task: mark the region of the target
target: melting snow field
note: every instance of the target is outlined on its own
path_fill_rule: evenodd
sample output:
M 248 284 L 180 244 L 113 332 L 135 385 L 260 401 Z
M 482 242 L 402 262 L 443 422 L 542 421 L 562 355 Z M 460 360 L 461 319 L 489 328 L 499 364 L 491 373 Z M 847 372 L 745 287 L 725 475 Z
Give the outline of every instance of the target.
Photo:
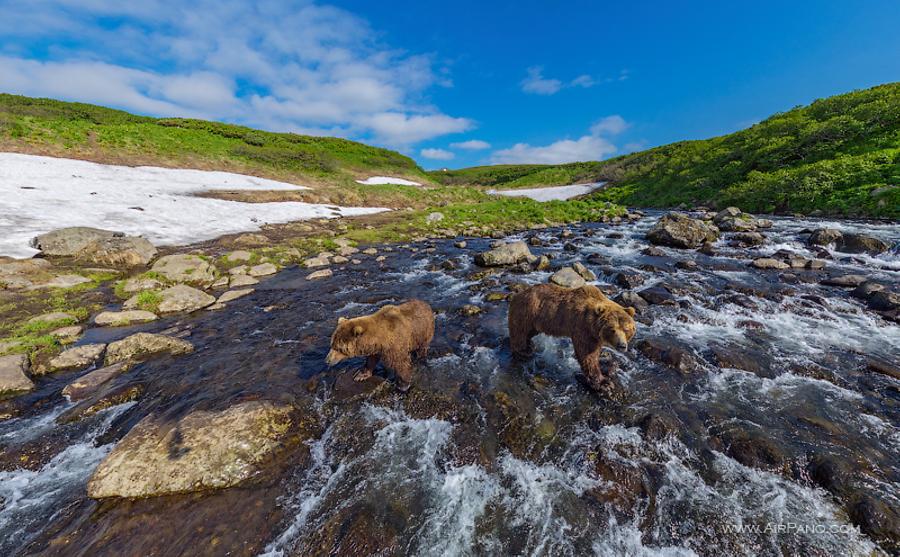
M 326 218 L 374 213 L 388 210 L 381 208 L 348 208 L 298 202 L 248 203 L 196 197 L 196 193 L 220 190 L 251 190 L 262 191 L 307 189 L 296 185 L 227 172 L 106 165 L 77 160 L 6 153 L 0 153 L 0 256 L 29 257 L 38 251 L 29 247 L 29 241 L 36 235 L 60 228 L 74 226 L 88 226 L 124 232 L 131 235 L 141 235 L 158 245 L 187 244 L 238 232 L 258 230 L 265 223 L 282 223 L 312 218 Z
M 527 197 L 536 201 L 542 202 L 554 200 L 565 200 L 592 192 L 602 186 L 603 182 L 587 184 L 579 184 L 563 186 L 529 189 L 499 190 L 488 190 L 488 194 L 501 195 L 515 197 Z
M 419 186 L 423 185 L 420 183 L 400 178 L 380 176 L 375 176 L 362 180 L 356 180 L 357 183 L 364 185 L 383 185 L 387 184 L 413 186 Z

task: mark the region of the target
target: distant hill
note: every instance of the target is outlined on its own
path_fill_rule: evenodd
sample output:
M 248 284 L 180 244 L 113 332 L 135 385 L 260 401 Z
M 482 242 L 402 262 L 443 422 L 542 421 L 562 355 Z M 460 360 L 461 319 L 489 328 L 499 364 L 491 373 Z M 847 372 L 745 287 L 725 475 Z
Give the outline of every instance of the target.
M 488 185 L 494 187 L 516 187 L 605 180 L 612 185 L 594 196 L 626 205 L 648 207 L 671 207 L 700 204 L 715 206 L 736 205 L 747 211 L 820 213 L 832 215 L 900 218 L 900 83 L 893 83 L 823 99 L 773 116 L 745 130 L 708 140 L 684 141 L 604 161 L 561 165 L 519 165 L 475 168 L 430 173 L 435 180 L 445 183 Z
M 332 184 L 349 183 L 355 178 L 380 174 L 425 181 L 429 178 L 412 159 L 394 151 L 343 139 L 268 132 L 240 126 L 193 119 L 144 117 L 117 110 L 87 104 L 0 94 L 0 150 L 75 158 L 107 163 L 183 167 L 241 172 L 303 184 L 316 183 Z

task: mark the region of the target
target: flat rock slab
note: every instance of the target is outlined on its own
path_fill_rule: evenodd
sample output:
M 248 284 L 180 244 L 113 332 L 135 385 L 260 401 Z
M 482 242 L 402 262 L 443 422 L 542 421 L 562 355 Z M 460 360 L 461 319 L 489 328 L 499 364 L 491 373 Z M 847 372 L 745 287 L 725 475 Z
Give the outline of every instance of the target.
M 176 254 L 162 257 L 157 260 L 152 267 L 152 271 L 157 272 L 172 282 L 186 282 L 207 285 L 212 283 L 215 279 L 215 270 L 212 265 L 202 258 L 196 255 L 186 254 Z
M 250 276 L 255 277 L 271 275 L 276 273 L 278 269 L 274 264 L 270 263 L 263 263 L 249 268 L 248 273 Z
M 237 299 L 250 294 L 254 292 L 254 289 L 250 288 L 235 290 L 231 290 L 226 292 L 221 295 L 217 301 L 217 303 L 226 303 Z
M 306 280 L 316 280 L 326 278 L 333 276 L 333 271 L 330 269 L 325 269 L 323 270 L 315 271 L 306 276 Z
M 159 313 L 193 312 L 206 307 L 216 302 L 214 297 L 202 291 L 183 284 L 179 284 L 169 288 L 160 292 L 161 300 L 158 306 Z
M 866 277 L 862 275 L 855 275 L 851 274 L 840 276 L 832 277 L 822 280 L 821 284 L 829 286 L 850 287 L 856 287 L 867 281 Z
M 136 323 L 144 323 L 156 320 L 158 316 L 150 311 L 138 310 L 115 311 L 105 311 L 98 314 L 94 319 L 94 323 L 99 326 L 124 326 Z
M 27 375 L 27 371 L 29 366 L 29 361 L 27 356 L 23 354 L 18 354 L 0 357 L 0 393 L 21 392 L 29 391 L 33 389 L 34 385 Z
M 80 275 L 68 274 L 64 275 L 59 275 L 54 277 L 45 283 L 37 284 L 31 287 L 31 289 L 50 288 L 67 288 L 91 282 L 91 280 Z
M 54 358 L 49 363 L 49 370 L 52 372 L 70 369 L 82 369 L 89 366 L 98 360 L 106 348 L 106 344 L 88 344 L 69 349 L 64 351 Z
M 246 275 L 236 275 L 231 278 L 229 285 L 231 288 L 235 288 L 255 285 L 259 283 L 259 280 L 253 277 Z
M 79 320 L 74 315 L 64 312 L 53 312 L 36 316 L 29 319 L 26 323 L 32 323 L 43 322 L 48 323 L 60 321 L 68 321 L 74 323 Z
M 107 366 L 124 361 L 141 361 L 158 354 L 166 353 L 172 355 L 178 355 L 192 352 L 194 348 L 190 342 L 180 339 L 158 334 L 148 333 L 136 333 L 121 340 L 110 343 L 108 347 L 105 362 Z
M 138 498 L 232 487 L 251 479 L 259 470 L 259 464 L 280 446 L 280 440 L 291 426 L 291 408 L 264 401 L 252 401 L 239 404 L 222 411 L 194 411 L 174 422 L 150 415 L 139 422 L 116 446 L 95 471 L 87 486 L 88 495 L 93 498 L 120 497 Z
M 72 401 L 82 400 L 96 391 L 102 385 L 128 369 L 126 362 L 121 362 L 116 364 L 98 369 L 88 373 L 67 385 L 61 393 Z
M 121 289 L 126 293 L 132 294 L 147 290 L 155 290 L 165 285 L 157 279 L 145 277 L 133 277 L 125 281 Z
M 43 255 L 52 256 L 73 256 L 92 242 L 117 237 L 124 237 L 123 233 L 88 227 L 69 227 L 42 234 L 34 238 L 31 242 L 32 247 L 41 250 Z

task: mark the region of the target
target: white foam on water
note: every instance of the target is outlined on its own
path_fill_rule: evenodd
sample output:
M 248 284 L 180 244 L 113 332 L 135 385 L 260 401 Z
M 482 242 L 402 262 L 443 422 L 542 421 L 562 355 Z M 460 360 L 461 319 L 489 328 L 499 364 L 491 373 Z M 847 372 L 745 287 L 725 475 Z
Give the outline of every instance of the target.
M 75 403 L 67 401 L 56 406 L 49 411 L 38 415 L 25 418 L 16 418 L 6 421 L 0 423 L 0 442 L 14 441 L 17 444 L 22 444 L 38 437 L 56 426 L 56 418 L 71 407 L 75 405 Z
M 198 193 L 223 190 L 286 191 L 308 189 L 296 185 L 239 174 L 198 170 L 108 165 L 78 160 L 7 153 L 0 153 L 0 256 L 29 257 L 38 252 L 28 244 L 34 236 L 64 227 L 85 226 L 108 229 L 145 237 L 157 245 L 187 244 L 218 237 L 226 234 L 259 230 L 265 223 L 282 223 L 306 219 L 368 214 L 389 210 L 384 208 L 349 208 L 297 202 L 247 203 L 198 197 Z
M 95 446 L 95 440 L 107 430 L 115 419 L 136 403 L 128 402 L 100 412 L 101 422 L 93 426 L 80 441 L 74 443 L 55 456 L 40 469 L 35 471 L 22 469 L 0 472 L 0 531 L 4 532 L 5 538 L 0 541 L 0 553 L 12 554 L 15 548 L 26 542 L 33 528 L 50 523 L 62 507 L 62 503 L 82 488 L 91 473 L 112 448 L 112 444 Z

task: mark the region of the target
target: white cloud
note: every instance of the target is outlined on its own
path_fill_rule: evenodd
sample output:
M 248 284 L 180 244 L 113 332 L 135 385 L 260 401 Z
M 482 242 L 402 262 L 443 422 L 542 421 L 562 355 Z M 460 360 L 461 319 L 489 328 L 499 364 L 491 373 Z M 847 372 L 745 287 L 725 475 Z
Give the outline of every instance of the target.
M 630 126 L 620 115 L 612 115 L 600 119 L 589 128 L 592 135 L 616 135 L 622 132 Z
M 427 148 L 421 150 L 420 155 L 426 158 L 438 160 L 452 160 L 456 155 L 452 152 L 447 150 L 436 148 Z
M 594 78 L 586 74 L 584 74 L 577 77 L 571 81 L 570 85 L 585 88 L 590 88 L 596 84 Z
M 238 0 L 199 0 L 189 3 L 172 0 L 145 0 L 141 2 L 121 2 L 117 0 L 0 0 L 0 43 L 6 47 L 0 61 L 0 89 L 8 92 L 98 103 L 155 115 L 194 116 L 221 119 L 279 130 L 318 132 L 374 140 L 396 148 L 475 126 L 468 118 L 448 115 L 426 101 L 426 90 L 451 83 L 444 68 L 435 69 L 431 57 L 402 52 L 384 45 L 367 22 L 342 9 L 302 0 L 251 3 Z M 27 46 L 52 44 L 47 61 L 38 61 L 13 53 L 29 51 Z
M 450 143 L 451 147 L 460 149 L 469 150 L 482 150 L 487 149 L 491 147 L 490 143 L 482 140 L 478 140 L 472 139 L 474 140 L 461 141 L 463 142 Z
M 548 79 L 543 77 L 542 72 L 542 68 L 538 66 L 534 66 L 527 69 L 528 76 L 520 82 L 523 92 L 542 95 L 552 95 L 556 93 L 561 89 L 563 85 L 561 81 L 556 79 Z
M 490 162 L 497 164 L 558 164 L 572 162 L 601 160 L 617 152 L 618 148 L 603 135 L 618 135 L 630 125 L 620 116 L 612 115 L 599 120 L 590 127 L 590 133 L 577 139 L 563 139 L 544 146 L 535 146 L 525 143 L 517 143 L 513 147 L 496 151 L 490 156 Z

